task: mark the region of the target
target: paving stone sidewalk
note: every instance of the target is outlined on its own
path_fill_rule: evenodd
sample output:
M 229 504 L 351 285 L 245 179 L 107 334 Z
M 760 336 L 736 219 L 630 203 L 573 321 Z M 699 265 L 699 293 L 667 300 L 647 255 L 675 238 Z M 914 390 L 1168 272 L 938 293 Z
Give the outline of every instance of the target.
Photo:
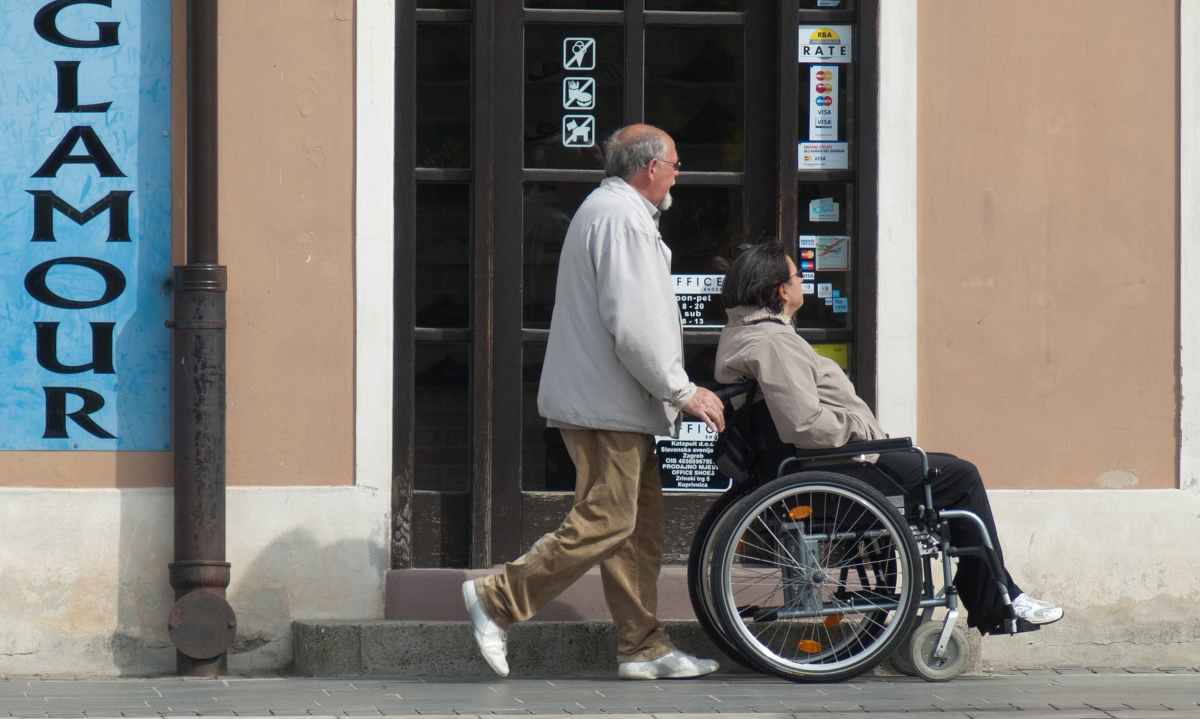
M 0 677 L 0 717 L 304 716 L 544 715 L 635 716 L 645 719 L 661 716 L 752 715 L 758 719 L 822 719 L 902 716 L 908 719 L 1044 719 L 1200 719 L 1200 675 L 1195 668 L 1138 671 L 1064 668 L 1053 670 L 967 676 L 935 685 L 911 678 L 873 676 L 839 684 L 799 685 L 755 675 L 718 675 L 700 680 L 655 682 L 621 682 L 609 676 L 466 681 L 447 679 L 380 679 L 233 678 L 207 680 L 170 677 L 137 679 L 57 679 Z

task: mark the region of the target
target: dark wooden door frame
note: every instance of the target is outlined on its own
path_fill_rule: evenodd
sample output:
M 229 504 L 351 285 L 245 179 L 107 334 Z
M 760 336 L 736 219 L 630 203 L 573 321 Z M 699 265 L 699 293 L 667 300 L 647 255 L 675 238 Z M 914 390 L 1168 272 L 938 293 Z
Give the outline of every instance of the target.
M 747 69 L 776 61 L 777 86 L 760 92 L 748 76 L 744 98 L 746 123 L 763 122 L 773 127 L 774 136 L 747 138 L 744 172 L 687 172 L 680 185 L 740 185 L 743 189 L 743 229 L 771 228 L 781 239 L 795 238 L 798 223 L 797 182 L 803 181 L 855 181 L 855 268 L 853 296 L 856 310 L 851 338 L 859 392 L 875 405 L 877 188 L 878 0 L 858 0 L 857 11 L 804 10 L 797 0 L 780 0 L 772 5 L 756 0 L 742 13 L 678 13 L 645 11 L 645 0 L 626 0 L 622 11 L 553 11 L 524 9 L 522 0 L 476 1 L 474 11 L 414 9 L 408 1 L 397 6 L 396 126 L 395 441 L 393 496 L 393 567 L 414 567 L 413 521 L 426 521 L 421 508 L 455 515 L 437 518 L 441 525 L 470 523 L 469 565 L 483 568 L 518 555 L 570 505 L 570 494 L 522 491 L 522 422 L 518 421 L 522 407 L 524 347 L 528 341 L 545 341 L 546 330 L 523 329 L 522 189 L 524 181 L 597 182 L 603 174 L 596 170 L 526 170 L 523 166 L 523 25 L 547 22 L 624 24 L 626 81 L 623 118 L 626 123 L 644 120 L 645 27 L 742 24 L 747 39 L 744 56 Z M 471 492 L 467 502 L 421 501 L 414 494 L 414 341 L 471 341 Z M 472 209 L 470 330 L 441 330 L 414 328 L 415 200 L 417 179 L 471 182 Z M 795 162 L 799 117 L 798 23 L 856 23 L 852 142 L 857 144 L 855 170 L 799 173 Z M 416 25 L 418 21 L 472 22 L 472 165 L 470 170 L 415 169 Z M 680 521 L 674 531 L 683 533 L 711 498 L 700 495 L 674 495 L 668 499 Z M 774 58 L 769 49 L 748 40 L 769 31 L 772 23 L 778 26 Z M 717 333 L 689 331 L 688 345 L 715 343 Z M 815 332 L 809 339 L 838 339 Z

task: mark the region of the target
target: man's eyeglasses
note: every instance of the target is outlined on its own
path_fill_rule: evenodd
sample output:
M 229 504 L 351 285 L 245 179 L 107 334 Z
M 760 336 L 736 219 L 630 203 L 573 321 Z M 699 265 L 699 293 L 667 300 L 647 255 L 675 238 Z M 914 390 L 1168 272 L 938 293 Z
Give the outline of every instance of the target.
M 672 161 L 661 158 L 652 158 L 658 161 L 664 163 L 672 165 L 677 172 L 682 171 L 682 161 Z

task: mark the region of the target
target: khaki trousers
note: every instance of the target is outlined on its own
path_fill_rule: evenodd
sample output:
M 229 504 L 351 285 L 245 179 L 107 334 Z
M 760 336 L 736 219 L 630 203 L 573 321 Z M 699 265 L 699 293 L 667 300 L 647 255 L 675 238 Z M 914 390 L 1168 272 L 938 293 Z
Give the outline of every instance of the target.
M 669 653 L 673 648 L 656 616 L 657 584 L 663 549 L 663 502 L 659 472 L 653 450 L 653 438 L 643 434 L 613 431 L 562 429 L 562 436 L 577 473 L 574 505 L 561 525 L 553 532 L 540 538 L 528 552 L 505 566 L 503 572 L 476 580 L 477 592 L 492 619 L 504 627 L 527 619 L 599 563 L 605 598 L 616 627 L 619 661 L 650 661 Z

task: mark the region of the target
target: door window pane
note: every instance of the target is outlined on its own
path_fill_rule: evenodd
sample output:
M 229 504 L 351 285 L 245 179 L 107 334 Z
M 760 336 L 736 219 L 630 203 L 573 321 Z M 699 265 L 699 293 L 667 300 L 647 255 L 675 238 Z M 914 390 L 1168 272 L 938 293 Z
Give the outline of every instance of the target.
M 624 0 L 525 0 L 525 7 L 532 9 L 571 9 L 594 10 L 622 10 L 624 6 Z
M 646 0 L 646 10 L 681 11 L 740 11 L 744 9 L 745 0 Z
M 415 320 L 417 326 L 449 328 L 468 326 L 470 285 L 469 266 L 470 240 L 469 184 L 418 183 L 417 192 L 416 223 L 416 268 L 414 280 Z M 407 281 L 398 279 L 398 288 Z
M 417 5 L 417 9 L 471 9 L 471 0 L 418 0 Z
M 800 0 L 800 9 L 826 10 L 855 10 L 856 0 Z
M 524 192 L 524 242 L 523 249 L 524 279 L 524 326 L 530 328 L 548 328 L 553 307 L 559 255 L 570 221 L 580 204 L 596 186 L 591 184 L 565 183 L 527 183 Z
M 528 343 L 523 346 L 522 444 L 522 489 L 526 491 L 573 491 L 575 486 L 575 470 L 562 440 L 560 430 L 546 427 L 546 421 L 539 415 L 537 405 L 537 392 L 547 345 L 540 343 Z
M 739 171 L 743 168 L 744 139 L 743 76 L 743 27 L 650 27 L 646 32 L 645 102 L 647 122 L 661 127 L 673 136 L 686 170 Z
M 839 183 L 801 183 L 798 194 L 799 232 L 793 249 L 796 253 L 797 266 L 804 282 L 812 284 L 813 294 L 806 295 L 804 304 L 796 314 L 796 325 L 801 328 L 845 329 L 851 327 L 851 319 L 856 308 L 852 304 L 854 263 L 857 253 L 853 224 L 853 190 L 851 185 Z
M 415 347 L 414 399 L 415 411 L 414 422 L 415 488 L 419 490 L 469 491 L 471 471 L 469 382 L 470 378 L 469 347 L 466 343 L 418 343 Z
M 466 24 L 420 23 L 417 30 L 417 146 L 416 161 L 418 167 L 463 168 L 470 166 L 470 81 L 471 39 L 470 26 Z
M 603 167 L 602 146 L 604 139 L 622 124 L 624 92 L 624 60 L 623 29 L 619 26 L 575 25 L 537 25 L 525 27 L 525 167 L 536 168 L 598 169 Z

